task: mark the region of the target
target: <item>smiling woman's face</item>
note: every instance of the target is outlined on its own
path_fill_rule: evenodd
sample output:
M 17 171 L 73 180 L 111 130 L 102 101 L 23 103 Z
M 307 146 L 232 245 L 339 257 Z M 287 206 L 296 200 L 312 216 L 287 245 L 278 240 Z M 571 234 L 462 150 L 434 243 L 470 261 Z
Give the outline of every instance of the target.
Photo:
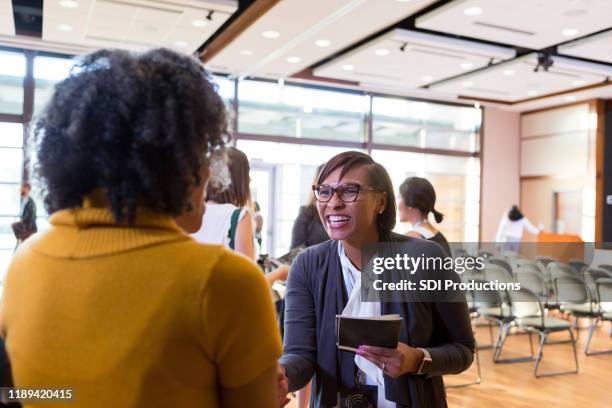
M 359 243 L 365 242 L 377 237 L 377 216 L 386 207 L 386 198 L 383 192 L 363 190 L 359 191 L 357 199 L 351 203 L 344 203 L 335 193 L 329 202 L 317 202 L 317 208 L 321 219 L 331 239 Z M 348 185 L 355 185 L 365 188 L 372 187 L 365 166 L 351 168 L 340 181 L 341 166 L 334 170 L 321 184 L 335 188 Z

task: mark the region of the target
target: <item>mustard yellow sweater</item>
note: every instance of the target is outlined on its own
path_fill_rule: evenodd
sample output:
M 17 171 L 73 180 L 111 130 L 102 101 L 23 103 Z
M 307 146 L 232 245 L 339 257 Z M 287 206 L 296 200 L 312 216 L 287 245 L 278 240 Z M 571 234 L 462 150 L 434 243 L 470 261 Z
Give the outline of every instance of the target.
M 281 352 L 280 340 L 269 290 L 261 273 L 252 262 L 221 247 L 199 244 L 183 233 L 170 217 L 142 212 L 133 227 L 116 225 L 108 209 L 86 207 L 81 209 L 60 211 L 51 216 L 51 229 L 29 239 L 14 257 L 5 282 L 0 320 L 0 328 L 5 339 L 16 386 L 36 388 L 70 388 L 74 398 L 71 402 L 44 403 L 39 406 L 96 407 L 217 407 L 219 403 L 218 387 L 236 387 L 249 383 L 275 363 Z

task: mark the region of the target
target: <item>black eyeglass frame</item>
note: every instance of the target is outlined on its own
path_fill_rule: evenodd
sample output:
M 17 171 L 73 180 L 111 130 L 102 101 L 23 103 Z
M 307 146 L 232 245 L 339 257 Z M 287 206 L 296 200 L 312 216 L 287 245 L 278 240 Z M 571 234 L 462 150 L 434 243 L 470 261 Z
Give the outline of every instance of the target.
M 325 203 L 330 202 L 334 194 L 344 203 L 352 203 L 356 201 L 359 196 L 359 192 L 364 191 L 373 191 L 380 192 L 381 190 L 376 188 L 370 187 L 364 187 L 360 185 L 356 184 L 349 184 L 341 185 L 337 187 L 328 186 L 321 184 L 317 185 L 312 185 L 312 189 L 314 193 L 316 201 L 321 203 Z M 318 189 L 323 186 L 329 187 L 331 189 L 331 193 L 328 200 L 321 200 L 320 198 Z M 346 200 L 342 198 L 344 191 L 349 188 L 356 188 L 358 191 L 353 200 Z

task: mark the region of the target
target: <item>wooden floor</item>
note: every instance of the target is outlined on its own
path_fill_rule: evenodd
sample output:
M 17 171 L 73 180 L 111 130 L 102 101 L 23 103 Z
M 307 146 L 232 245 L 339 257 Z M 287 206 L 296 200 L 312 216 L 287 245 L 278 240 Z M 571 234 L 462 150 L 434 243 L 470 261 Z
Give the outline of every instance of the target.
M 534 362 L 528 362 L 508 364 L 493 364 L 491 350 L 479 350 L 482 382 L 465 388 L 447 388 L 447 399 L 450 407 L 548 408 L 581 407 L 595 408 L 612 407 L 612 354 L 592 356 L 587 356 L 583 353 L 588 331 L 585 327 L 580 330 L 577 345 L 579 373 L 540 378 L 533 377 Z M 544 356 L 540 366 L 541 370 L 563 371 L 572 369 L 574 363 L 571 344 L 547 344 L 544 348 Z M 516 334 L 508 337 L 501 358 L 530 355 L 528 335 Z M 598 350 L 612 348 L 612 338 L 609 334 L 610 324 L 606 323 L 598 328 L 592 340 L 590 350 Z M 476 377 L 476 363 L 468 371 L 456 376 L 445 376 L 445 383 L 449 385 L 470 381 Z M 486 328 L 480 326 L 477 330 L 477 338 L 480 344 L 489 344 L 489 334 Z M 562 340 L 569 337 L 567 332 L 550 335 L 552 340 Z M 533 336 L 534 348 L 537 348 L 537 337 Z M 584 325 L 589 323 L 584 318 Z
M 493 364 L 491 350 L 479 350 L 482 383 L 462 388 L 447 388 L 447 398 L 449 407 L 542 408 L 605 408 L 612 407 L 612 354 L 592 356 L 587 357 L 584 353 L 584 345 L 588 332 L 587 328 L 581 328 L 577 344 L 579 373 L 536 379 L 533 375 L 534 362 L 528 362 L 509 364 Z M 540 368 L 545 371 L 550 370 L 559 371 L 573 368 L 573 356 L 570 344 L 547 344 L 544 349 L 544 356 Z M 501 358 L 526 356 L 530 353 L 528 336 L 523 334 L 509 335 Z M 598 328 L 591 344 L 591 350 L 612 348 L 612 338 L 609 334 L 610 324 L 606 323 Z M 445 376 L 445 383 L 449 385 L 470 382 L 476 378 L 476 362 L 468 371 L 456 376 Z M 477 338 L 480 344 L 489 344 L 489 333 L 487 327 L 477 327 Z M 568 337 L 567 332 L 551 335 L 552 340 L 562 340 Z M 295 397 L 287 407 L 297 408 Z M 537 348 L 537 337 L 533 336 L 534 348 Z M 588 323 L 585 318 L 584 325 Z

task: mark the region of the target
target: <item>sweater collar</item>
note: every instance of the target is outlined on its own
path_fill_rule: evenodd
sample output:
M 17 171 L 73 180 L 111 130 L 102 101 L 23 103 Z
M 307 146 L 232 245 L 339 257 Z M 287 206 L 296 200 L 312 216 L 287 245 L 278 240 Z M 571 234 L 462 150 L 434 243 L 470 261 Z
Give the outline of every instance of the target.
M 86 199 L 82 208 L 75 209 L 61 210 L 53 214 L 49 220 L 51 227 L 46 231 L 33 237 L 27 242 L 33 250 L 55 257 L 66 258 L 87 258 L 120 253 L 140 248 L 174 241 L 190 239 L 174 221 L 169 215 L 161 214 L 143 209 L 139 210 L 134 224 L 130 226 L 125 223 L 116 223 L 110 209 L 103 207 L 95 207 Z

